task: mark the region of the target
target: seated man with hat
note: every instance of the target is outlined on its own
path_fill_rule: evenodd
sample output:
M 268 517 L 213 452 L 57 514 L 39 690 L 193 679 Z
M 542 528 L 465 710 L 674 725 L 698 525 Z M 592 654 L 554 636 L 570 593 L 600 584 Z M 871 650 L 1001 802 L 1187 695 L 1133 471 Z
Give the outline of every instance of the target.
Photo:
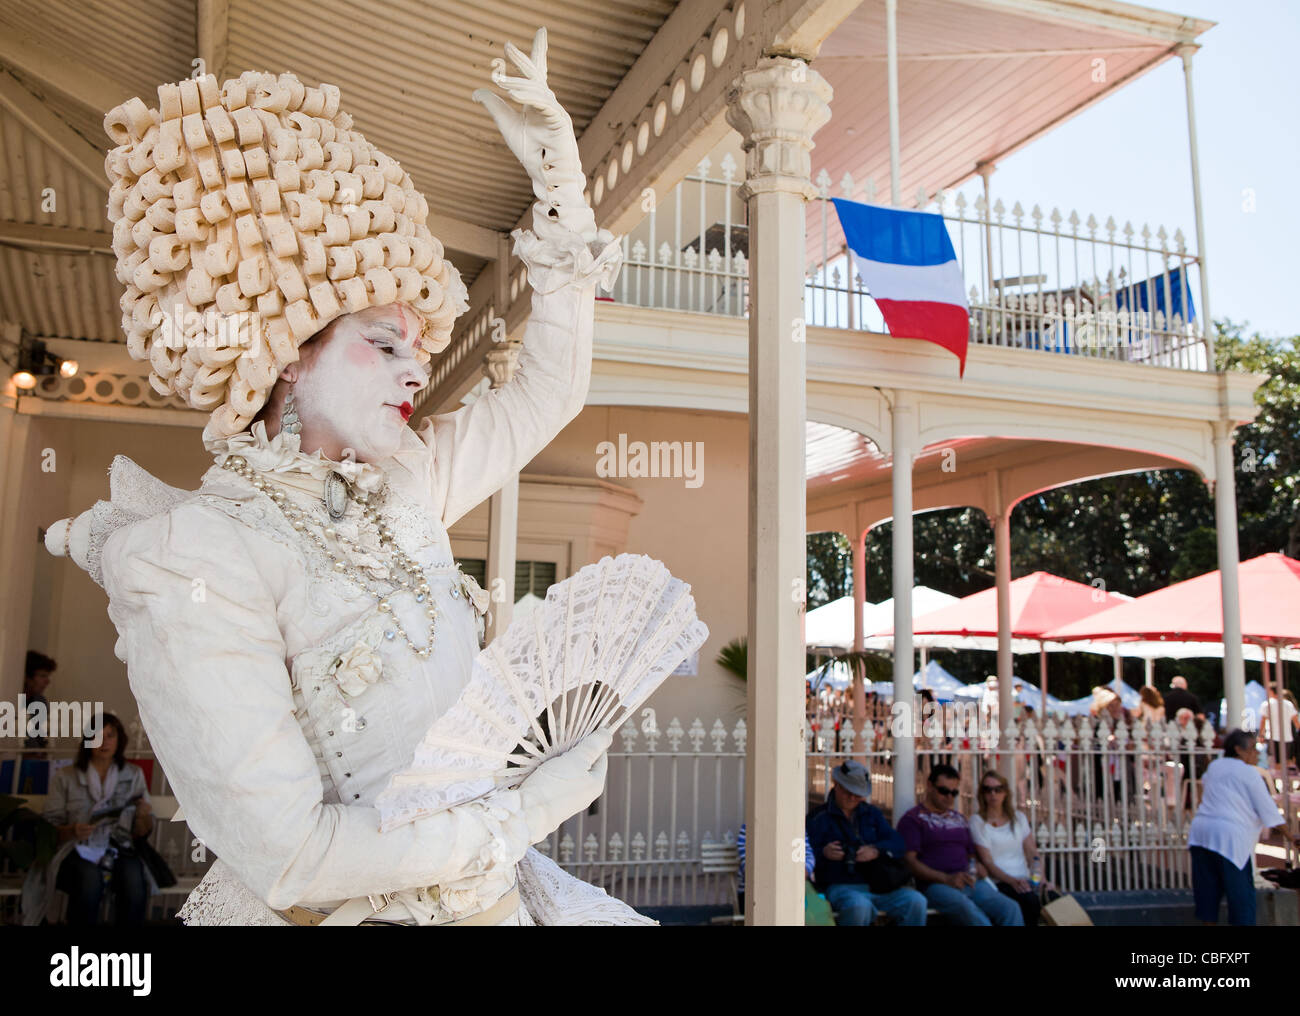
M 879 809 L 869 803 L 871 784 L 868 770 L 861 762 L 847 760 L 832 770 L 833 790 L 824 807 L 811 813 L 806 824 L 809 841 L 816 859 L 815 882 L 835 910 L 837 925 L 870 925 L 880 910 L 892 916 L 902 926 L 920 926 L 926 924 L 926 898 L 909 885 L 910 877 L 902 861 L 904 841 Z

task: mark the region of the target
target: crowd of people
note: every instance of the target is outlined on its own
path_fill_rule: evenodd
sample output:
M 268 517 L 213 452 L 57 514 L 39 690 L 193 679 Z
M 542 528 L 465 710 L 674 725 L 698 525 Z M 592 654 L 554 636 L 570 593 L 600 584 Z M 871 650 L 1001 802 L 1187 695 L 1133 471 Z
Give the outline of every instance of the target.
M 810 812 L 806 826 L 808 843 L 816 864 L 810 878 L 835 911 L 838 925 L 871 925 L 881 913 L 903 926 L 924 926 L 931 909 L 949 923 L 972 926 L 1030 926 L 1038 924 L 1042 903 L 1056 895 L 1055 888 L 1043 880 L 1041 859 L 1026 817 L 1014 807 L 1007 782 L 995 771 L 986 772 L 980 780 L 977 812 L 968 818 L 957 807 L 961 778 L 953 767 L 941 763 L 930 768 L 922 800 L 902 816 L 896 830 L 881 810 L 870 803 L 871 786 L 869 770 L 858 761 L 846 760 L 832 771 L 833 788 L 824 805 Z

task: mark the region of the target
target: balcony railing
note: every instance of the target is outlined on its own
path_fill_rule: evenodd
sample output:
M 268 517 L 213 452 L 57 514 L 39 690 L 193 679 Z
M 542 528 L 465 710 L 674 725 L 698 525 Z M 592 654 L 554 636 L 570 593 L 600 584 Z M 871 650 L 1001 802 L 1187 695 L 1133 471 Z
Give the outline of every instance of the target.
M 1185 369 L 1207 370 L 1206 343 L 1196 309 L 1201 259 L 1188 249 L 1183 233 L 1088 216 L 1013 204 L 1009 210 L 1000 198 L 989 209 L 981 195 L 970 202 L 963 193 L 918 194 L 916 206 L 940 212 L 945 218 L 968 291 L 971 343 L 1051 353 L 1090 356 Z M 734 158 L 727 154 L 715 174 L 708 158 L 660 203 L 650 202 L 645 220 L 625 240 L 625 266 L 615 294 L 616 301 L 637 306 L 744 317 L 748 309 L 748 234 L 737 189 L 741 183 Z M 885 331 L 882 317 L 841 238 L 831 199 L 831 178 L 822 170 L 809 217 L 811 259 L 805 285 L 806 321 L 814 326 Z M 875 201 L 873 181 L 861 186 L 847 173 L 839 182 L 840 195 L 854 200 Z

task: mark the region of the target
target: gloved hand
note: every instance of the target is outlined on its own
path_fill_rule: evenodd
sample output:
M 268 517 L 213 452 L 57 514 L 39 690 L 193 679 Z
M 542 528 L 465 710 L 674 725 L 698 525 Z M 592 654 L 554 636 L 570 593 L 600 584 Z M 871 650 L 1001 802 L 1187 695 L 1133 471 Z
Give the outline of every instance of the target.
M 530 176 L 538 200 L 534 205 L 534 226 L 546 222 L 557 223 L 578 234 L 589 244 L 598 238 L 594 214 L 583 198 L 585 183 L 572 121 L 547 83 L 547 32 L 541 27 L 534 38 L 531 60 L 509 41 L 505 45 L 506 53 L 524 74 L 521 78 L 494 72 L 493 79 L 525 108 L 519 112 L 488 88 L 472 92 L 472 98 L 486 107 L 493 117 L 505 141 Z M 544 226 L 536 232 L 544 236 Z
M 599 730 L 584 738 L 563 754 L 544 762 L 525 779 L 519 788 L 523 813 L 528 829 L 530 843 L 537 843 L 552 833 L 564 820 L 588 807 L 600 794 L 604 787 L 608 760 L 607 754 L 613 735 L 605 730 Z

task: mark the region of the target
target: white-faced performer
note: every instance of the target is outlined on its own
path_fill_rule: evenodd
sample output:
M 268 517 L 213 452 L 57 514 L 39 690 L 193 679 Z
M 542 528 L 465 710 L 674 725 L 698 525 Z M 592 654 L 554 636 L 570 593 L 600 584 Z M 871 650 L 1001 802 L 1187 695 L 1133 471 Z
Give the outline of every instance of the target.
M 446 530 L 536 455 L 582 407 L 589 384 L 595 286 L 611 284 L 621 261 L 619 240 L 594 226 L 570 119 L 547 84 L 544 29 L 529 57 L 506 45 L 520 75 L 497 78 L 522 112 L 487 90 L 475 91 L 534 182 L 534 230 L 514 233 L 534 293 L 517 375 L 459 411 L 407 426 L 411 406 L 466 303 L 464 285 L 426 225 L 427 205 L 401 167 L 354 130 L 334 86 L 306 87 L 293 76 L 248 72 L 219 86 L 212 76 L 159 87 L 157 111 L 135 98 L 107 114 L 111 217 L 130 351 L 151 362 L 153 385 L 211 413 L 203 440 L 216 459 L 196 492 L 176 491 L 119 456 L 112 471 L 112 500 L 50 530 L 47 546 L 72 557 L 104 586 L 143 723 L 193 833 L 220 858 L 180 912 L 188 924 L 317 924 L 389 921 L 407 924 L 647 924 L 652 922 L 529 849 L 599 796 L 611 735 L 599 731 L 538 768 L 522 785 L 382 833 L 373 801 L 469 679 L 487 596 L 454 563 Z

